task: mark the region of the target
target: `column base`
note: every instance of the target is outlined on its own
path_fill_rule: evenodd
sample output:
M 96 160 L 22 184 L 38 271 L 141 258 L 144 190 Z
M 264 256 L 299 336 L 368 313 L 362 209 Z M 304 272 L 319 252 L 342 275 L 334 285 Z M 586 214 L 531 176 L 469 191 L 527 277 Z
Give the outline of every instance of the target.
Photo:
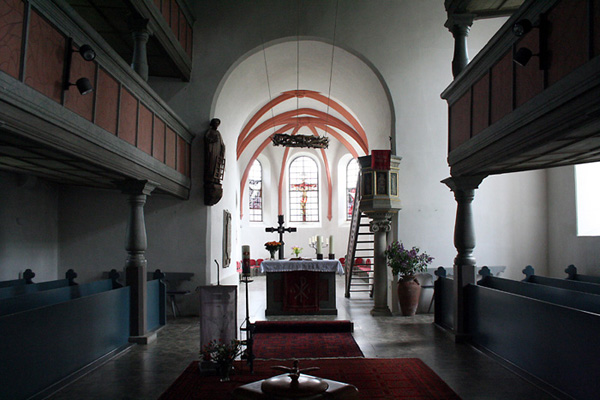
M 390 310 L 387 306 L 383 307 L 374 307 L 370 312 L 372 316 L 392 316 L 392 314 Z
M 155 332 L 151 332 L 145 334 L 141 336 L 130 336 L 128 340 L 131 343 L 133 343 L 145 345 L 151 344 L 152 342 L 156 341 L 157 337 L 157 333 Z

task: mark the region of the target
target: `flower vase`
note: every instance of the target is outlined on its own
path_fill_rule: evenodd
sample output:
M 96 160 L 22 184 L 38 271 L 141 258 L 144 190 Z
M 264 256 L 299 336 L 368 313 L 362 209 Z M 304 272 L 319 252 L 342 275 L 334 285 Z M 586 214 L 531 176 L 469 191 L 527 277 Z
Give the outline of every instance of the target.
M 421 291 L 421 286 L 412 274 L 409 276 L 401 276 L 398 282 L 397 290 L 400 307 L 403 316 L 415 316 L 418 305 Z
M 230 376 L 232 369 L 233 371 L 233 366 L 232 362 L 224 362 L 219 364 L 218 371 L 219 369 L 220 382 L 226 382 L 230 381 Z
M 275 259 L 275 254 L 277 250 L 269 250 L 270 252 L 270 258 L 271 260 L 275 260 L 276 258 Z

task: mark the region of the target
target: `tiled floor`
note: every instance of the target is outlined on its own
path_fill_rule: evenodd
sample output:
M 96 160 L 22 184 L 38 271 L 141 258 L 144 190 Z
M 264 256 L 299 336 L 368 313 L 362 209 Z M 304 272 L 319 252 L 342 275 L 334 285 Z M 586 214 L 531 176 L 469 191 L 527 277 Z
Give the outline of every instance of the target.
M 433 315 L 418 315 L 414 317 L 371 317 L 372 302 L 366 294 L 354 294 L 350 300 L 343 296 L 343 277 L 338 277 L 337 288 L 338 317 L 313 317 L 313 319 L 348 319 L 354 322 L 354 336 L 366 357 L 419 357 L 430 367 L 454 390 L 465 400 L 485 399 L 528 400 L 553 398 L 471 347 L 463 344 L 455 344 L 451 336 L 433 325 Z M 78 399 L 156 399 L 174 381 L 190 362 L 198 358 L 199 342 L 198 318 L 179 318 L 169 320 L 169 324 L 158 333 L 158 340 L 151 345 L 134 347 L 51 396 L 51 400 Z M 249 298 L 251 321 L 265 320 L 265 277 L 256 277 L 250 285 Z M 245 291 L 241 289 L 239 297 L 238 317 L 241 323 L 245 316 Z M 271 319 L 290 319 L 282 317 L 272 317 Z

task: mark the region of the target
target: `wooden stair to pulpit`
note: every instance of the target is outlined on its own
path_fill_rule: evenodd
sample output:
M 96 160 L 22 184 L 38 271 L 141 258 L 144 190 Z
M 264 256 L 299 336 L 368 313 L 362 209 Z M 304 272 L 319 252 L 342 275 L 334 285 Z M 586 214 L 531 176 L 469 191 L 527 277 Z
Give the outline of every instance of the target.
M 373 286 L 374 240 L 374 235 L 369 229 L 369 224 L 364 222 L 369 219 L 365 214 L 360 211 L 360 173 L 357 184 L 349 235 L 348 246 L 344 265 L 345 271 L 345 297 L 349 299 L 352 292 L 368 292 L 371 298 L 373 295 Z

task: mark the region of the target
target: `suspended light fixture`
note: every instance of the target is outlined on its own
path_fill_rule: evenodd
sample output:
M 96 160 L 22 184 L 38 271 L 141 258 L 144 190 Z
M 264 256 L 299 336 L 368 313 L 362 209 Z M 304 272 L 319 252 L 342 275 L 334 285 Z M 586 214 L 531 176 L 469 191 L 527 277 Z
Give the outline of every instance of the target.
M 326 136 L 319 136 L 298 134 L 274 133 L 271 138 L 272 142 L 274 146 L 308 148 L 327 149 L 329 144 L 329 138 Z M 299 59 L 300 55 L 299 50 L 299 2 L 297 2 L 297 83 L 296 100 L 297 104 L 296 123 L 300 125 L 299 110 L 299 66 L 300 62 Z M 327 108 L 327 119 L 325 124 L 326 134 L 328 125 L 329 111 L 329 103 L 331 92 L 331 87 L 333 64 L 333 56 L 335 45 L 335 33 L 337 20 L 338 2 L 336 2 L 335 20 L 332 47 L 332 54 L 329 83 L 329 90 Z M 269 89 L 269 95 L 271 98 L 268 71 L 267 71 L 267 82 Z M 265 56 L 265 69 L 266 67 L 266 54 Z M 263 45 L 263 53 L 264 51 L 264 43 Z

